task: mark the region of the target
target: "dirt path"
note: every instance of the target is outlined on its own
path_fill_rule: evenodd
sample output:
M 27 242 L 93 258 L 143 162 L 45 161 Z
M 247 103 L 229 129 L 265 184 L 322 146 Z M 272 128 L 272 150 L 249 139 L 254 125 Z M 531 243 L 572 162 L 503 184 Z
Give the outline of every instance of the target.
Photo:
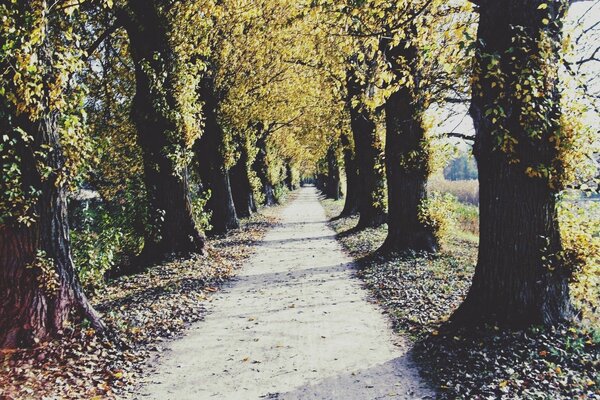
M 238 277 L 216 296 L 210 307 L 206 320 L 192 327 L 184 337 L 171 343 L 138 395 L 138 399 L 303 399 L 371 400 L 376 399 L 419 399 L 431 396 L 407 358 L 405 345 L 393 338 L 386 319 L 376 307 L 367 301 L 368 294 L 353 275 L 350 259 L 343 253 L 326 221 L 325 215 L 314 188 L 302 188 L 298 197 L 281 212 L 282 224 L 272 229 Z

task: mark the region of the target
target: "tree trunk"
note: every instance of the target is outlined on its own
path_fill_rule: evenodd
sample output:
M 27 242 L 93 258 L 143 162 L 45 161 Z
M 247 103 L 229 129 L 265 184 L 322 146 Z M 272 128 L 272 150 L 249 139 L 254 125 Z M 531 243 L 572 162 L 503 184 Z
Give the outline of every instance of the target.
M 199 169 L 198 174 L 201 178 L 203 187 L 211 193 L 206 205 L 212 213 L 211 223 L 212 227 L 211 233 L 222 234 L 239 227 L 239 222 L 232 195 L 229 174 L 226 168 L 223 150 L 224 133 L 219 123 L 217 114 L 218 104 L 214 83 L 214 77 L 210 72 L 202 78 L 199 87 L 200 96 L 203 102 L 203 114 L 205 121 L 204 131 L 201 137 L 194 146 L 194 151 Z
M 560 170 L 559 154 L 552 139 L 560 129 L 560 95 L 558 85 L 559 54 L 561 43 L 560 21 L 566 9 L 560 3 L 525 0 L 493 1 L 481 1 L 476 64 L 471 113 L 476 131 L 475 155 L 478 163 L 480 188 L 480 240 L 478 261 L 471 288 L 466 299 L 453 316 L 454 323 L 464 324 L 490 322 L 519 327 L 535 324 L 551 325 L 570 318 L 572 313 L 568 285 L 569 274 L 561 258 L 562 248 L 557 219 L 556 196 L 559 186 L 543 175 L 535 176 L 530 168 L 541 166 L 555 172 Z M 541 95 L 533 99 L 522 92 L 535 84 Z M 547 8 L 539 8 L 540 4 L 546 4 Z
M 59 140 L 59 114 L 54 108 L 45 86 L 40 103 L 42 111 L 37 119 L 32 121 L 28 116 L 18 113 L 12 101 L 0 95 L 0 131 L 9 138 L 0 149 L 0 158 L 4 161 L 12 162 L 18 166 L 20 187 L 25 197 L 32 201 L 30 210 L 13 210 L 13 199 L 5 197 L 7 193 L 0 193 L 2 203 L 9 202 L 9 215 L 0 215 L 0 348 L 28 347 L 34 345 L 37 341 L 60 335 L 64 326 L 72 316 L 88 319 L 97 330 L 104 330 L 104 325 L 84 294 L 75 272 L 71 256 L 67 207 L 67 184 L 64 180 L 65 160 Z M 53 50 L 47 36 L 37 50 L 38 70 L 44 77 L 43 82 L 48 85 L 56 81 L 52 64 Z M 23 24 L 26 24 L 26 17 L 31 11 L 26 3 L 14 7 L 22 7 Z M 29 225 L 17 220 L 24 215 L 34 219 Z M 37 168 L 41 163 L 51 171 L 47 176 Z M 0 189 L 4 190 L 6 183 L 3 176 L 0 180 Z M 11 75 L 11 70 L 0 64 L 0 69 Z M 25 140 L 20 130 L 24 132 L 33 140 Z M 6 83 L 13 80 L 5 76 Z M 43 31 L 48 34 L 49 26 Z M 34 189 L 38 194 L 31 194 Z
M 344 167 L 346 178 L 346 195 L 344 207 L 340 215 L 341 217 L 353 215 L 357 213 L 359 209 L 359 197 L 360 187 L 358 181 L 358 174 L 354 152 L 351 146 L 348 137 L 343 133 L 341 139 L 342 140 L 344 161 Z
M 328 170 L 326 190 L 326 197 L 336 200 L 339 200 L 341 197 L 341 186 L 339 168 L 335 147 L 331 146 L 328 150 L 327 155 L 327 166 Z
M 294 182 L 293 176 L 293 172 L 291 164 L 287 161 L 285 164 L 286 173 L 285 182 L 284 182 L 286 186 L 290 191 L 296 189 Z
M 254 202 L 254 198 L 252 186 L 248 174 L 248 153 L 244 143 L 241 149 L 240 157 L 235 165 L 231 168 L 230 173 L 232 192 L 235 208 L 238 216 L 244 218 L 249 217 L 256 209 Z
M 270 182 L 268 170 L 269 168 L 267 158 L 267 149 L 266 136 L 259 132 L 259 136 L 257 142 L 258 151 L 253 167 L 259 178 L 263 189 L 263 193 L 265 197 L 265 206 L 271 206 L 277 204 L 272 183 Z
M 142 149 L 144 168 L 144 182 L 147 190 L 152 229 L 146 235 L 144 249 L 140 258 L 140 264 L 158 262 L 170 253 L 188 254 L 203 251 L 204 239 L 195 226 L 189 194 L 189 187 L 187 166 L 177 166 L 169 155 L 176 146 L 184 146 L 184 134 L 178 131 L 177 123 L 170 115 L 178 106 L 174 96 L 176 83 L 174 73 L 176 61 L 168 40 L 167 23 L 159 14 L 158 7 L 153 1 L 139 0 L 130 0 L 126 9 L 121 15 L 130 40 L 130 50 L 135 68 L 136 90 L 132 106 L 132 117 L 137 129 L 139 145 Z
M 401 73 L 402 69 L 409 68 L 411 72 L 413 87 L 402 86 L 388 98 L 385 104 L 386 138 L 385 156 L 388 196 L 388 234 L 382 248 L 383 251 L 398 252 L 409 250 L 435 252 L 438 246 L 434 228 L 424 223 L 420 217 L 421 209 L 427 199 L 426 185 L 429 174 L 429 147 L 421 119 L 425 108 L 419 97 L 419 76 L 416 70 L 417 56 L 417 49 L 411 45 L 406 46 L 404 41 L 390 49 L 388 41 L 382 41 L 387 61 L 391 64 L 393 71 Z
M 365 90 L 350 72 L 347 79 L 348 104 L 351 120 L 351 125 L 354 141 L 359 183 L 361 187 L 359 205 L 360 218 L 356 228 L 376 227 L 386 222 L 385 207 L 383 203 L 384 190 L 384 177 L 380 162 L 381 152 L 377 144 L 376 124 L 372 114 L 361 104 L 352 105 L 352 99 L 359 98 Z

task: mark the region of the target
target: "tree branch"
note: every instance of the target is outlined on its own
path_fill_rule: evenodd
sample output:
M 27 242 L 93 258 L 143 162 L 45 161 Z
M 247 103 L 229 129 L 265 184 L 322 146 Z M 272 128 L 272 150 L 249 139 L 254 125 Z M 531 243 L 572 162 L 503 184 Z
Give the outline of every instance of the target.
M 86 62 L 90 58 L 93 53 L 97 50 L 104 41 L 118 29 L 123 26 L 122 22 L 118 18 L 114 23 L 105 30 L 92 44 L 86 51 L 87 56 L 86 57 Z
M 443 134 L 444 135 L 449 137 L 453 137 L 461 139 L 467 141 L 471 141 L 472 143 L 475 139 L 475 137 L 473 136 L 463 134 L 454 132 L 448 132 Z

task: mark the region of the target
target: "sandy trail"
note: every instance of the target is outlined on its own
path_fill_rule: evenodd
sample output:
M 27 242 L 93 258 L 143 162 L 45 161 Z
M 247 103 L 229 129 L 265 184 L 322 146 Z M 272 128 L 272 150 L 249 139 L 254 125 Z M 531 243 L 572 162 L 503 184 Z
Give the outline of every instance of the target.
M 413 399 L 428 398 L 433 395 L 420 380 L 406 353 L 406 344 L 393 337 L 387 321 L 376 306 L 368 302 L 368 294 L 353 274 L 351 260 L 344 254 L 327 224 L 325 215 L 314 188 L 301 188 L 300 195 L 281 212 L 282 224 L 270 230 L 236 280 L 228 284 L 209 306 L 209 313 L 204 321 L 192 326 L 183 337 L 170 343 L 137 395 L 138 399 L 320 399 L 360 400 L 383 399 Z

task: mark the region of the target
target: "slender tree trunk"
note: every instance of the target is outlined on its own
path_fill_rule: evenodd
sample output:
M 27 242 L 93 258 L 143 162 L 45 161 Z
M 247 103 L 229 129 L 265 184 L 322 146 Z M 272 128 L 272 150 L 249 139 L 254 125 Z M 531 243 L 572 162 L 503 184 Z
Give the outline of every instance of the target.
M 402 86 L 388 98 L 385 104 L 386 122 L 386 139 L 385 156 L 388 196 L 388 235 L 381 250 L 396 252 L 409 250 L 435 252 L 438 246 L 434 228 L 426 224 L 420 216 L 422 207 L 427 199 L 426 185 L 429 174 L 429 144 L 426 139 L 422 119 L 424 107 L 419 97 L 419 76 L 416 70 L 417 56 L 417 49 L 411 45 L 406 46 L 403 42 L 390 49 L 389 42 L 383 41 L 386 57 L 393 70 L 399 73 L 404 68 L 410 68 L 414 87 Z
M 200 139 L 196 141 L 194 149 L 199 169 L 198 173 L 201 178 L 203 185 L 211 194 L 207 203 L 207 207 L 212 213 L 211 223 L 212 227 L 211 233 L 220 234 L 239 227 L 239 222 L 232 194 L 229 174 L 226 168 L 223 150 L 224 133 L 219 123 L 217 114 L 218 106 L 218 101 L 215 91 L 214 77 L 209 73 L 201 79 L 199 87 L 200 96 L 203 102 L 203 114 L 205 121 L 204 131 Z
M 338 200 L 341 198 L 341 186 L 339 168 L 335 147 L 331 146 L 328 150 L 327 155 L 327 166 L 328 170 L 326 190 L 326 196 L 331 199 Z
M 259 137 L 257 141 L 258 152 L 254 162 L 253 167 L 259 178 L 263 189 L 263 193 L 265 197 L 265 205 L 268 206 L 277 205 L 277 200 L 274 194 L 274 189 L 272 183 L 270 182 L 268 170 L 269 168 L 267 158 L 267 144 L 265 135 L 259 132 Z
M 250 216 L 256 209 L 254 202 L 254 198 L 252 186 L 248 174 L 248 154 L 246 146 L 242 145 L 240 157 L 235 165 L 230 169 L 230 175 L 233 198 L 237 215 L 244 218 Z
M 187 166 L 177 166 L 168 154 L 174 147 L 183 146 L 183 134 L 179 135 L 177 124 L 169 114 L 178 107 L 174 96 L 176 83 L 174 73 L 176 61 L 168 40 L 167 23 L 159 14 L 158 7 L 154 1 L 140 0 L 129 0 L 127 8 L 121 16 L 129 37 L 131 53 L 135 68 L 136 90 L 132 107 L 132 117 L 137 129 L 139 145 L 142 149 L 144 166 L 144 180 L 148 194 L 149 208 L 153 229 L 147 233 L 143 250 L 140 260 L 141 264 L 159 261 L 172 252 L 183 254 L 203 251 L 204 239 L 195 226 L 189 194 L 189 187 Z
M 359 184 L 362 188 L 360 192 L 359 208 L 360 218 L 356 228 L 376 227 L 386 222 L 386 217 L 383 199 L 385 189 L 384 184 L 384 175 L 380 163 L 381 152 L 377 144 L 376 123 L 371 113 L 360 104 L 352 105 L 352 99 L 359 97 L 364 90 L 353 75 L 349 72 L 347 81 L 348 99 L 348 106 L 350 113 L 352 130 L 355 146 L 356 161 L 359 179 Z
M 568 286 L 569 275 L 561 258 L 562 248 L 557 219 L 556 196 L 559 186 L 549 178 L 532 174 L 530 168 L 542 166 L 559 174 L 560 168 L 559 154 L 552 139 L 560 129 L 560 94 L 558 86 L 559 53 L 561 46 L 560 21 L 566 10 L 565 2 L 547 2 L 528 0 L 497 1 L 481 1 L 477 53 L 471 112 L 476 131 L 475 153 L 479 170 L 480 194 L 480 240 L 478 261 L 472 285 L 467 297 L 452 319 L 458 323 L 492 322 L 519 327 L 534 324 L 554 324 L 570 318 L 572 314 Z M 536 85 L 540 97 L 532 98 L 522 91 Z
M 41 116 L 33 120 L 15 110 L 14 104 L 4 96 L 0 94 L 0 131 L 9 138 L 0 149 L 0 158 L 4 161 L 12 159 L 18 167 L 21 190 L 29 197 L 33 188 L 37 191 L 30 210 L 17 210 L 15 215 L 0 215 L 0 348 L 28 347 L 34 345 L 37 341 L 60 335 L 64 326 L 72 316 L 89 319 L 96 329 L 104 330 L 103 323 L 88 301 L 77 278 L 71 256 L 67 207 L 67 186 L 63 179 L 65 161 L 59 139 L 58 112 L 54 111 L 47 86 L 43 92 Z M 44 84 L 50 84 L 56 80 L 53 71 L 51 41 L 46 37 L 36 53 L 40 62 L 38 71 L 44 75 Z M 24 20 L 32 12 L 27 4 L 21 4 Z M 17 219 L 26 215 L 34 219 L 28 226 Z M 43 176 L 38 168 L 40 162 L 52 172 Z M 19 130 L 26 132 L 33 140 L 27 142 Z M 4 197 L 7 193 L 0 193 L 2 203 L 13 201 Z M 0 70 L 12 72 L 4 65 L 0 64 Z M 4 188 L 3 176 L 0 180 L 0 190 Z M 46 27 L 46 35 L 50 28 Z
M 359 197 L 360 187 L 358 181 L 358 174 L 354 152 L 350 144 L 349 138 L 343 133 L 341 139 L 342 140 L 344 161 L 344 167 L 346 178 L 346 195 L 344 207 L 340 215 L 341 216 L 348 216 L 356 214 L 359 209 Z

